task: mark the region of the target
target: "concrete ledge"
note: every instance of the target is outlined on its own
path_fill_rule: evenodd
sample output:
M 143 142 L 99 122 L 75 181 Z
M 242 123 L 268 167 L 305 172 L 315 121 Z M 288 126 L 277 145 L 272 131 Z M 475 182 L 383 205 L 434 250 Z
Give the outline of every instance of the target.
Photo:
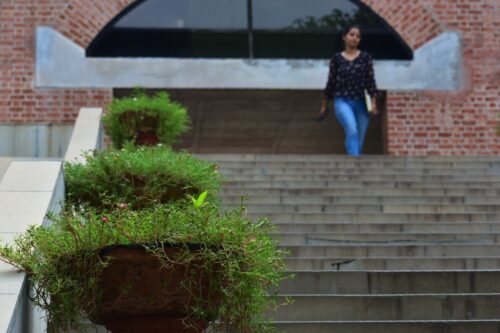
M 150 88 L 222 88 L 259 89 L 323 89 L 328 75 L 328 60 L 313 60 L 261 59 L 257 60 L 241 59 L 189 59 L 167 58 L 86 58 L 83 49 L 50 27 L 39 27 L 37 31 L 36 70 L 36 86 L 42 88 L 125 88 L 139 85 Z M 414 52 L 414 61 L 375 61 L 375 72 L 379 88 L 383 90 L 458 90 L 462 85 L 462 72 L 461 43 L 459 35 L 453 32 L 447 32 L 438 36 Z
M 66 153 L 64 159 L 66 161 L 84 163 L 85 161 L 82 154 L 90 150 L 99 149 L 102 147 L 101 118 L 103 111 L 101 108 L 82 108 L 80 111 L 74 127 L 73 133 Z
M 8 168 L 0 185 L 0 192 L 50 192 L 54 190 L 55 186 L 55 182 L 61 170 L 61 163 L 53 161 L 13 161 Z
M 4 242 L 12 243 L 16 234 L 24 232 L 30 224 L 42 224 L 49 209 L 57 207 L 62 200 L 64 192 L 61 174 L 61 162 L 31 161 L 15 161 L 10 164 L 0 185 L 0 236 Z M 43 328 L 43 324 L 31 322 L 34 321 L 41 322 L 41 316 L 29 313 L 27 305 L 28 300 L 27 295 L 28 290 L 25 275 L 15 272 L 10 265 L 2 264 L 0 268 L 0 308 L 2 309 L 0 317 L 0 332 L 26 332 L 29 326 Z

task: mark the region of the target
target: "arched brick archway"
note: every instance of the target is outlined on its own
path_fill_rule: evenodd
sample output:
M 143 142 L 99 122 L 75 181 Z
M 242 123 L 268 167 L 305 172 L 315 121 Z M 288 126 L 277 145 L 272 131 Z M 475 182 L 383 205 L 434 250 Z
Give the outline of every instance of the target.
M 86 48 L 99 32 L 115 17 L 120 14 L 123 10 L 137 0 L 108 0 L 104 1 L 96 0 L 85 1 L 79 0 L 71 0 L 65 7 L 58 18 L 54 28 L 84 48 Z
M 359 0 L 357 1 L 368 6 L 377 14 L 387 21 L 401 36 L 410 47 L 414 50 L 443 31 L 443 27 L 420 0 L 404 3 L 399 0 Z M 58 19 L 55 28 L 81 46 L 86 48 L 95 37 L 109 22 L 123 11 L 128 6 L 138 0 L 113 0 L 101 1 L 93 0 L 89 1 L 71 0 L 65 7 Z

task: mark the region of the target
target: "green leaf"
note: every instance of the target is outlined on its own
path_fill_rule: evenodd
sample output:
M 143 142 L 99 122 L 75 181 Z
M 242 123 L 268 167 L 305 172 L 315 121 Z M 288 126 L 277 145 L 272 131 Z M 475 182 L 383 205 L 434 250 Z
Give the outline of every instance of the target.
M 200 194 L 200 195 L 196 201 L 196 205 L 198 208 L 202 207 L 204 203 L 208 193 L 208 191 L 204 191 L 204 192 Z

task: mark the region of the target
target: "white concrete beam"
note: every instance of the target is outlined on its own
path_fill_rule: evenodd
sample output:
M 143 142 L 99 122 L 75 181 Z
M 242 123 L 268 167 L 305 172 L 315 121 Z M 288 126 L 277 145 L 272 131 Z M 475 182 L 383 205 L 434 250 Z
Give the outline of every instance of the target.
M 285 89 L 324 89 L 328 71 L 328 60 L 282 60 L 214 59 L 146 58 L 86 58 L 82 48 L 51 28 L 39 27 L 37 31 L 37 53 L 36 86 L 42 88 L 122 88 L 140 86 L 152 88 L 200 88 Z M 381 90 L 455 90 L 461 88 L 461 43 L 458 33 L 448 32 L 438 36 L 415 51 L 413 61 L 375 61 L 376 79 Z

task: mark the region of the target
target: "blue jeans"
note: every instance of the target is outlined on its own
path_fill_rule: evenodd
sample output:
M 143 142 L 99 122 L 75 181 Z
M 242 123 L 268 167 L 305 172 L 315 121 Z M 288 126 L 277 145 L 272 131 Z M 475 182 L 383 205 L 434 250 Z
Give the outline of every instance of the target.
M 345 145 L 348 155 L 359 156 L 362 152 L 363 145 L 370 118 L 366 108 L 365 101 L 361 99 L 357 100 L 349 99 L 341 97 L 336 97 L 334 100 L 334 107 L 337 120 L 339 121 L 344 130 L 346 138 L 345 141 Z

